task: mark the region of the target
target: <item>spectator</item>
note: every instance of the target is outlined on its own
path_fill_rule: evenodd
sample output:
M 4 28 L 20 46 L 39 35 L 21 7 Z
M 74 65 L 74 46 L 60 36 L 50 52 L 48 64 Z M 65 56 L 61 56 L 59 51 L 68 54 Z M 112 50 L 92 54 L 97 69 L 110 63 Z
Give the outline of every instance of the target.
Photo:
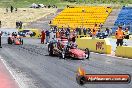
M 54 38 L 55 38 L 55 31 L 53 27 L 51 29 L 50 36 L 50 40 Z
M 107 9 L 106 12 L 107 13 L 109 13 Z
M 68 25 L 67 31 L 70 33 L 70 27 Z
M 99 25 L 100 31 L 102 29 L 103 25 L 101 22 Z
M 21 20 L 19 23 L 20 26 L 19 29 L 22 29 L 23 24 Z
M 67 5 L 67 8 L 69 8 L 69 5 Z
M 11 10 L 10 10 L 12 14 L 14 8 L 13 7 L 13 6 L 10 7 Z
M 54 26 L 54 30 L 57 31 L 57 26 Z
M 77 26 L 76 31 L 78 35 L 79 33 L 79 28 Z
M 73 30 L 73 37 L 77 37 L 77 33 L 76 30 Z
M 49 25 L 50 24 L 53 22 L 49 21 Z
M 81 35 L 81 27 L 77 30 L 79 31 L 79 35 Z
M 55 8 L 55 5 L 53 5 L 52 8 Z
M 83 32 L 85 36 L 87 32 L 86 28 L 83 28 Z
M 2 24 L 0 20 L 0 29 Z
M 125 37 L 125 42 L 124 43 L 126 44 L 123 44 L 127 46 L 127 41 L 129 38 L 130 33 L 128 28 L 126 28 L 124 34 L 125 34 L 124 39 Z
M 2 48 L 1 43 L 1 41 L 2 31 L 0 31 L 0 48 Z
M 16 23 L 16 28 L 19 28 L 20 25 L 18 21 Z
M 110 28 L 110 37 L 112 34 L 112 28 Z
M 56 38 L 59 38 L 60 36 L 60 34 L 59 29 L 56 33 Z
M 97 24 L 95 24 L 92 32 L 92 38 L 94 39 L 96 36 L 97 28 Z
M 90 36 L 91 31 L 90 27 L 89 29 L 88 27 L 88 33 Z
M 8 6 L 6 9 L 6 13 L 8 13 Z
M 45 37 L 45 33 L 44 29 L 41 33 L 41 44 L 44 44 Z
M 46 33 L 46 44 L 49 42 L 50 34 L 49 30 L 46 30 L 45 35 Z
M 17 8 L 15 8 L 15 12 L 17 12 Z
M 48 9 L 49 8 L 52 6 L 48 5 Z
M 63 25 L 62 28 L 60 32 L 60 35 L 61 37 L 64 36 L 65 32 L 64 27 L 63 29 Z
M 68 29 L 67 29 L 65 33 L 66 37 L 68 37 L 70 33 Z
M 123 44 L 124 33 L 122 29 L 122 26 L 118 26 L 118 29 L 116 31 L 115 36 L 117 40 L 116 44 L 117 44 L 118 47 L 119 45 L 122 46 Z
M 125 34 L 124 38 L 126 39 L 130 39 L 129 38 L 130 33 L 128 28 L 126 28 L 124 34 Z
M 109 36 L 110 36 L 110 32 L 109 28 L 106 28 L 105 33 Z

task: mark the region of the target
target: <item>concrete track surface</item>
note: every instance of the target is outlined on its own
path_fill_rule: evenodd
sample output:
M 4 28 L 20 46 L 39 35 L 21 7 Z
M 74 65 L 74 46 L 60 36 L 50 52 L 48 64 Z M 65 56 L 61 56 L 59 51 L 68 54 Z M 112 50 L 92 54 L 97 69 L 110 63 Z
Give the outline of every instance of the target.
M 105 55 L 95 54 L 96 53 L 91 53 L 90 60 L 78 60 L 68 59 L 66 60 L 60 59 L 57 57 L 52 57 L 48 56 L 47 47 L 48 46 L 40 44 L 40 40 L 38 39 L 24 39 L 24 45 L 8 45 L 5 37 L 2 40 L 2 49 L 0 49 L 0 54 L 8 67 L 8 70 L 10 70 L 14 78 L 17 82 L 19 84 L 20 88 L 132 88 L 132 83 L 128 84 L 87 84 L 83 86 L 79 86 L 76 82 L 75 75 L 76 77 L 76 72 L 78 67 L 81 66 L 85 69 L 88 74 L 98 74 L 96 73 L 103 74 L 128 74 L 132 75 L 132 60 L 113 57 L 113 58 L 109 56 Z

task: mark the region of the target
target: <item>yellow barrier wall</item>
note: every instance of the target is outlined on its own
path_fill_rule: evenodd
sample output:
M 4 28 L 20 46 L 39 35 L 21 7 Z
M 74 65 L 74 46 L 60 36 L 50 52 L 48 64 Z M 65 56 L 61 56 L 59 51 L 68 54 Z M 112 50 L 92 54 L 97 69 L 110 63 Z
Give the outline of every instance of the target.
M 89 50 L 94 52 L 107 54 L 111 54 L 111 48 L 110 41 L 107 39 L 93 39 L 89 37 L 84 37 L 82 38 L 77 38 L 76 42 L 77 42 L 79 48 L 83 49 L 88 48 L 89 48 Z
M 128 58 L 132 58 L 132 52 L 131 54 L 132 50 L 132 46 L 118 46 L 116 50 L 115 55 L 118 56 Z

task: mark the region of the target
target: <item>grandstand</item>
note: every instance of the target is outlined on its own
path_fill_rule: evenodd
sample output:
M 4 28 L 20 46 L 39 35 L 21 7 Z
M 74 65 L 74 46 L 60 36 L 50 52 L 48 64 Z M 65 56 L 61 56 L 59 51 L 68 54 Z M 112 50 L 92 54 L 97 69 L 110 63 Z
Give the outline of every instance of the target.
M 118 25 L 122 25 L 124 30 L 125 27 L 128 27 L 130 29 L 132 28 L 131 24 L 132 26 L 132 7 L 122 7 L 122 8 L 118 16 L 117 20 L 116 20 L 113 28 L 113 32 L 115 32 L 118 26 Z M 132 32 L 132 30 L 130 30 L 131 32 Z
M 75 6 L 73 7 L 65 8 L 61 13 L 52 20 L 52 25 L 58 26 L 59 28 L 64 27 L 68 27 L 68 26 L 73 29 L 74 29 L 77 27 L 94 28 L 93 27 L 95 24 L 95 22 L 98 26 L 98 28 L 100 23 L 104 24 L 106 20 L 110 13 L 111 13 L 112 9 L 111 7 L 101 6 Z

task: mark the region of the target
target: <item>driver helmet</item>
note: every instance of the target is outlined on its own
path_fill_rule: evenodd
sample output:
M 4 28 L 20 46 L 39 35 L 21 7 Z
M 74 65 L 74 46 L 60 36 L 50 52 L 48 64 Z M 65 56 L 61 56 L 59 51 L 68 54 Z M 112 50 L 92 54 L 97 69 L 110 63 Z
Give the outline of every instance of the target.
M 77 46 L 76 42 L 73 42 L 71 47 L 73 48 L 77 48 Z

